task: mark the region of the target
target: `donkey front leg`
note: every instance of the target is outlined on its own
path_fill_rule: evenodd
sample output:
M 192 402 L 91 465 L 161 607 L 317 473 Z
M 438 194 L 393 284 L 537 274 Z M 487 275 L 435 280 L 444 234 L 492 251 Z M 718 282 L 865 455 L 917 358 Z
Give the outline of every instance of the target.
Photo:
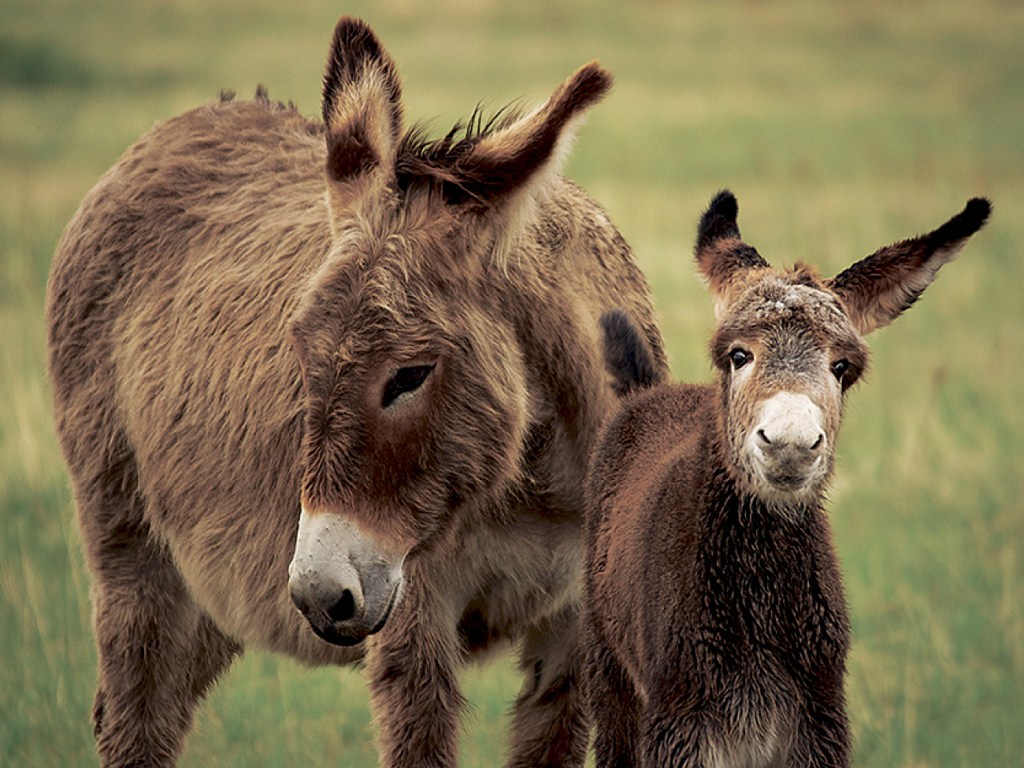
M 709 726 L 699 715 L 687 714 L 679 707 L 670 702 L 659 702 L 657 706 L 648 708 L 642 715 L 641 730 L 638 748 L 640 768 L 664 768 L 668 766 L 675 768 L 701 768 L 712 765 L 722 765 L 721 759 L 716 758 L 716 751 L 712 744 Z
M 424 595 L 422 591 L 407 582 L 400 609 L 392 616 L 378 637 L 370 643 L 366 659 L 372 706 L 377 727 L 381 768 L 451 768 L 457 764 L 459 719 L 464 702 L 456 678 L 459 650 L 453 622 L 443 621 L 453 613 Z
M 222 634 L 190 598 L 179 573 L 160 546 L 150 541 L 146 525 L 128 525 L 108 534 L 101 549 L 96 538 L 89 542 L 95 548 L 90 552 L 95 580 L 93 592 L 96 635 L 99 653 L 99 684 L 93 710 L 93 727 L 102 766 L 173 766 L 180 752 L 197 703 L 242 647 Z
M 595 764 L 596 768 L 634 768 L 637 764 L 635 748 L 639 732 L 639 712 L 640 706 L 632 681 L 609 649 L 591 638 L 596 637 L 596 631 L 589 629 L 585 640 L 587 673 L 586 685 L 588 709 L 594 729 L 594 742 Z
M 830 703 L 815 701 L 809 704 L 798 727 L 795 743 L 785 764 L 789 768 L 845 768 L 849 765 L 850 751 L 850 737 L 848 721 L 840 690 Z
M 523 688 L 515 706 L 508 768 L 573 767 L 583 766 L 589 734 L 582 685 L 577 623 L 578 611 L 575 605 L 529 631 L 525 640 L 521 658 L 521 667 L 525 678 Z

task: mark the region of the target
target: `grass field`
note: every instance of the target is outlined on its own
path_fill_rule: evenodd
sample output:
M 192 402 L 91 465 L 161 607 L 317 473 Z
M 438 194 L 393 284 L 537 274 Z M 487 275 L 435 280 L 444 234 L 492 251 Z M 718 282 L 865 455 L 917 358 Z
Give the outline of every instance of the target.
M 522 95 L 537 102 L 577 66 L 596 57 L 617 75 L 617 86 L 584 127 L 567 171 L 605 205 L 635 250 L 652 283 L 676 375 L 700 379 L 710 375 L 704 348 L 713 316 L 689 256 L 697 216 L 713 192 L 727 185 L 739 196 L 743 234 L 775 263 L 805 259 L 833 273 L 882 244 L 938 226 L 973 195 L 988 195 L 996 205 L 992 221 L 907 316 L 872 339 L 874 371 L 850 397 L 831 509 L 855 627 L 848 688 L 857 766 L 1018 766 L 1024 751 L 1024 327 L 1024 5 L 993 0 L 914 2 L 582 2 L 455 0 L 430 11 L 413 1 L 335 5 L 315 2 L 3 0 L 0 15 L 0 648 L 0 766 L 95 765 L 89 718 L 95 675 L 88 587 L 61 457 L 53 435 L 44 369 L 43 292 L 50 259 L 61 229 L 96 178 L 151 124 L 212 98 L 224 87 L 249 96 L 259 82 L 311 115 L 319 112 L 319 80 L 333 22 L 343 12 L 364 16 L 378 31 L 403 73 L 408 117 L 427 118 L 438 133 L 480 102 L 495 108 Z M 254 651 L 237 664 L 201 709 L 182 764 L 189 766 L 373 765 L 375 760 L 364 683 L 356 672 L 309 669 Z M 465 673 L 471 709 L 463 741 L 463 766 L 500 765 L 507 708 L 518 686 L 509 661 Z

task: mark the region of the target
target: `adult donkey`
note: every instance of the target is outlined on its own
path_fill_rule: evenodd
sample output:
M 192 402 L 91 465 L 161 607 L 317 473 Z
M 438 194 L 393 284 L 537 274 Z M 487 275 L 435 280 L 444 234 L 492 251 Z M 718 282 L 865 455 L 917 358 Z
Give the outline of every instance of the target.
M 511 765 L 581 765 L 587 733 L 577 686 L 576 619 L 581 568 L 581 479 L 597 426 L 615 401 L 601 360 L 598 317 L 624 301 L 665 366 L 646 285 L 626 245 L 597 203 L 558 174 L 578 118 L 609 89 L 610 76 L 594 63 L 581 68 L 538 109 L 429 140 L 403 128 L 400 86 L 393 63 L 365 23 L 343 17 L 336 28 L 324 83 L 322 126 L 259 94 L 253 102 L 221 100 L 158 125 L 133 146 L 87 196 L 58 246 L 48 291 L 49 362 L 58 428 L 71 475 L 93 588 L 100 671 L 93 721 L 103 765 L 169 765 L 179 753 L 197 701 L 246 645 L 286 652 L 310 664 L 366 662 L 384 766 L 448 766 L 457 761 L 458 664 L 502 641 L 520 641 L 525 682 L 514 713 Z

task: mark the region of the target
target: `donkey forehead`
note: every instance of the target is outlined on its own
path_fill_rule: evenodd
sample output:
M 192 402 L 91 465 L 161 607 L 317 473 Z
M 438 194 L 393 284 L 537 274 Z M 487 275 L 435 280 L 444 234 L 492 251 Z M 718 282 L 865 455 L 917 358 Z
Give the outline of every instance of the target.
M 799 335 L 825 343 L 829 342 L 855 344 L 858 338 L 853 326 L 837 297 L 826 289 L 803 280 L 796 282 L 776 274 L 772 274 L 748 287 L 726 311 L 719 329 L 719 334 L 764 338 Z
M 371 259 L 341 258 L 313 278 L 291 323 L 291 334 L 307 363 L 316 358 L 363 357 L 369 352 L 380 353 L 393 346 L 423 345 L 432 338 L 441 335 L 450 320 L 439 305 L 440 297 L 451 292 L 440 285 L 442 281 L 398 257 L 382 255 Z
M 429 292 L 432 287 L 449 282 L 457 274 L 454 269 L 462 244 L 455 231 L 455 222 L 446 216 L 433 214 L 420 204 L 396 209 L 390 208 L 365 215 L 353 212 L 335 228 L 330 254 L 307 286 L 307 295 L 334 303 L 344 302 L 352 309 L 379 304 L 390 306 L 404 295 Z
M 421 261 L 423 252 L 450 251 L 457 243 L 455 236 L 458 221 L 429 195 L 409 195 L 398 201 L 391 192 L 386 192 L 381 200 L 374 196 L 363 200 L 335 222 L 333 249 L 334 258 L 346 263 L 353 263 L 359 268 L 365 269 L 388 263 L 400 269 Z

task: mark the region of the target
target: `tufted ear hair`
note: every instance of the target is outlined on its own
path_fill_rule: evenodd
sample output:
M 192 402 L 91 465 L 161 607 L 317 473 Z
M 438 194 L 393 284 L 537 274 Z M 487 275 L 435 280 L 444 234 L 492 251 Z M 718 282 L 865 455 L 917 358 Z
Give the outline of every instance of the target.
M 715 301 L 716 314 L 720 315 L 750 271 L 771 268 L 755 249 L 742 241 L 737 222 L 738 204 L 734 195 L 728 190 L 723 190 L 715 196 L 702 216 L 698 228 L 695 256 L 699 270 L 706 280 Z
M 581 68 L 561 85 L 542 106 L 530 113 L 482 137 L 471 150 L 458 160 L 453 170 L 454 177 L 449 196 L 451 203 L 475 202 L 483 206 L 493 205 L 523 188 L 536 184 L 540 176 L 558 173 L 566 158 L 580 118 L 585 110 L 600 99 L 611 88 L 612 76 L 595 62 Z
M 825 282 L 839 297 L 860 333 L 865 334 L 888 324 L 911 306 L 935 278 L 939 269 L 955 258 L 968 239 L 986 223 L 991 211 L 991 203 L 985 198 L 971 198 L 961 212 L 932 232 L 884 247 Z
M 360 189 L 376 181 L 388 182 L 393 178 L 396 152 L 402 128 L 401 88 L 394 62 L 384 50 L 373 31 L 363 21 L 346 16 L 340 19 L 335 28 L 323 84 L 322 112 L 326 130 L 327 155 L 326 170 L 329 199 L 332 212 L 344 207 Z
M 613 77 L 595 62 L 582 67 L 562 84 L 542 106 L 523 116 L 509 121 L 471 141 L 464 151 L 455 153 L 452 162 L 435 174 L 441 181 L 445 200 L 450 206 L 484 216 L 497 231 L 496 252 L 507 248 L 530 215 L 534 201 L 561 170 L 585 111 L 603 97 L 611 87 Z

